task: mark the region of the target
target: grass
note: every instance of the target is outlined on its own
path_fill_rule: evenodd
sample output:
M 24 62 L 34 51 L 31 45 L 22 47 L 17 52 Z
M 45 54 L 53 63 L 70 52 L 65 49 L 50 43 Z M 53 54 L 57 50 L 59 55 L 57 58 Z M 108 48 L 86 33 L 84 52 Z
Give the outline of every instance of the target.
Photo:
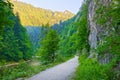
M 113 63 L 105 64 L 105 65 L 98 63 L 96 59 L 89 59 L 85 56 L 84 55 L 80 56 L 79 60 L 80 64 L 76 71 L 76 75 L 74 79 L 75 80 L 119 80 L 117 74 L 120 72 L 116 73 L 113 69 Z
M 66 61 L 72 58 L 74 56 L 65 57 L 61 57 L 63 56 L 59 57 L 61 56 L 57 57 L 54 63 L 46 64 L 40 64 L 40 63 L 39 59 L 36 59 L 31 62 L 26 63 L 22 62 L 20 62 L 20 64 L 16 66 L 6 67 L 2 67 L 0 70 L 0 80 L 13 80 L 19 78 L 28 78 L 46 69 L 54 66 Z

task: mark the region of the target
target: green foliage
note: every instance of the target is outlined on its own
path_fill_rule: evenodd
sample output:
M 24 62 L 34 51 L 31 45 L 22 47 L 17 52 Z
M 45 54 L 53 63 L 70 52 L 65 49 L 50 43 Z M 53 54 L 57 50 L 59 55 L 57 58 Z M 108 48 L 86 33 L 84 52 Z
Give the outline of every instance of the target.
M 20 78 L 24 79 L 23 80 L 36 74 L 37 74 L 42 71 L 48 68 L 50 68 L 61 63 L 62 62 L 64 61 L 59 61 L 57 60 L 56 62 L 45 65 L 39 63 L 41 62 L 37 59 L 36 59 L 34 60 L 33 60 L 29 62 L 19 62 L 19 65 L 8 67 L 3 67 L 5 66 L 1 67 L 0 68 L 0 80 L 14 80 Z M 68 59 L 64 60 L 65 61 Z M 37 62 L 37 66 L 36 64 Z
M 81 53 L 83 49 L 87 49 L 89 51 L 88 37 L 89 33 L 88 28 L 88 22 L 87 18 L 88 8 L 88 4 L 83 4 L 81 10 L 81 12 L 79 14 L 81 15 L 80 19 L 76 22 L 76 26 L 78 26 L 77 34 L 76 38 L 77 36 L 77 42 L 76 40 L 77 44 L 77 48 Z
M 1 47 L 0 53 L 1 57 L 0 55 L 0 60 L 4 59 L 8 61 L 18 61 L 22 59 L 26 60 L 31 58 L 32 54 L 32 49 L 31 44 L 30 42 L 27 34 L 25 28 L 22 27 L 19 22 L 18 18 L 17 18 L 14 16 L 13 15 L 11 20 L 15 22 L 14 26 L 5 26 L 3 33 L 2 38 L 0 41 L 1 42 L 0 49 Z
M 24 62 L 20 63 L 20 64 L 16 66 L 8 67 L 0 68 L 0 80 L 13 80 L 19 78 L 29 77 L 38 73 L 41 71 L 45 70 L 45 69 L 50 67 L 56 64 L 46 65 L 40 65 L 40 64 L 35 66 L 35 65 L 30 64 L 32 63 L 22 63 Z
M 58 51 L 59 46 L 58 45 L 59 41 L 59 37 L 56 31 L 54 30 L 49 30 L 49 31 L 46 35 L 42 42 L 42 46 L 40 50 L 41 51 L 37 53 L 40 54 L 42 60 L 46 62 L 54 62 L 55 58 L 55 53 L 57 49 Z
M 20 15 L 20 18 L 22 25 L 27 26 L 42 26 L 43 23 L 45 25 L 49 22 L 50 25 L 54 25 L 55 23 L 59 23 L 61 20 L 64 21 L 74 16 L 74 14 L 68 11 L 62 12 L 57 12 L 59 11 L 54 12 L 50 10 L 40 8 L 36 8 L 29 4 L 24 3 L 19 1 L 15 1 L 13 0 L 12 2 L 14 5 L 14 12 L 16 15 L 17 11 Z
M 77 69 L 76 74 L 78 75 L 76 75 L 74 80 L 118 80 L 118 76 L 117 78 L 116 74 L 112 69 L 112 64 L 108 64 L 104 65 L 98 63 L 96 59 L 86 59 L 88 58 L 84 55 L 81 55 L 79 59 L 80 63 L 79 67 Z
M 107 36 L 104 37 L 102 44 L 99 44 L 98 49 L 98 53 L 102 55 L 102 54 L 109 53 L 114 54 L 112 55 L 117 55 L 119 59 L 120 55 L 120 52 L 119 54 L 120 50 L 120 45 L 119 47 L 120 43 L 120 35 L 119 37 L 120 33 L 120 11 L 119 12 L 120 8 L 120 1 L 118 0 L 114 0 L 110 2 L 108 6 L 98 3 L 97 3 L 99 6 L 96 11 L 96 15 L 95 20 L 96 20 L 98 24 L 103 26 L 103 28 L 108 29 L 105 31 L 109 31 L 108 32 Z
M 106 6 L 102 4 L 97 3 L 95 4 L 99 5 L 96 11 L 96 14 L 95 19 L 98 24 L 103 26 L 104 27 L 108 27 L 108 31 L 111 32 L 116 32 L 114 33 L 119 34 L 120 28 L 119 29 L 120 25 L 120 14 L 119 16 L 120 12 L 119 9 L 120 11 L 120 4 L 119 6 L 120 2 L 119 0 L 114 0 L 110 2 L 108 6 Z
M 65 27 L 63 30 L 62 34 L 60 34 L 61 38 L 59 45 L 60 45 L 60 53 L 64 55 L 65 57 L 65 55 L 68 56 L 72 55 L 76 53 L 76 49 L 75 45 L 76 47 L 76 42 L 75 42 L 77 38 L 75 36 L 75 30 L 74 32 L 75 28 L 73 27 L 73 23 L 70 24 L 66 26 Z
M 1 60 L 4 59 L 10 61 L 8 60 L 12 60 L 17 61 L 17 59 L 22 59 L 22 57 L 20 56 L 22 56 L 20 51 L 19 51 L 16 39 L 14 35 L 14 33 L 12 29 L 10 28 L 5 27 L 5 34 L 4 32 L 2 37 L 3 37 L 2 41 L 1 39 L 2 45 L 0 45 L 1 48 L 0 53 L 1 53 L 0 56 L 1 54 L 0 58 Z M 8 31 L 8 29 L 9 29 L 9 30 Z M 6 33 L 7 33 L 7 34 L 6 35 Z
M 0 19 L 1 17 L 0 23 L 0 27 L 4 27 L 5 28 L 1 28 L 2 35 L 1 33 L 0 36 L 0 62 L 1 60 L 12 61 L 18 61 L 22 59 L 26 60 L 31 58 L 32 54 L 32 50 L 30 41 L 29 40 L 28 36 L 26 32 L 26 29 L 22 27 L 19 20 L 19 16 L 14 16 L 12 12 L 12 4 L 9 2 L 0 1 L 0 10 L 1 8 L 0 13 L 1 11 Z
M 111 35 L 105 38 L 104 43 L 103 43 L 98 46 L 98 50 L 97 48 L 99 54 L 110 53 L 114 54 L 112 55 L 118 55 L 116 56 L 120 57 L 120 45 L 119 47 L 120 43 L 120 36 L 116 34 L 112 35 Z
M 13 21 L 8 18 L 12 15 L 13 15 L 12 10 L 12 6 L 13 6 L 9 1 L 5 2 L 2 0 L 0 0 L 0 35 L 2 31 L 3 31 L 4 27 L 8 25 L 12 25 L 13 23 Z
M 15 79 L 19 77 L 25 77 L 26 75 L 31 75 L 32 70 L 33 71 L 32 67 L 28 64 L 23 63 L 21 64 L 20 65 L 7 68 L 3 68 L 3 70 L 1 67 L 0 72 L 0 79 L 3 80 L 9 80 L 7 79 L 11 80 Z M 30 74 L 28 74 L 28 73 L 29 73 Z
M 75 80 L 118 80 L 119 78 L 119 70 L 117 73 L 117 71 L 113 69 L 116 64 L 118 64 L 120 56 L 120 41 L 119 30 L 120 32 L 119 25 L 119 14 L 118 10 L 120 9 L 118 3 L 119 5 L 119 1 L 117 0 L 113 0 L 107 7 L 102 4 L 99 4 L 99 1 L 94 1 L 97 3 L 98 7 L 98 9 L 96 11 L 96 15 L 95 19 L 97 23 L 97 24 L 101 25 L 105 28 L 106 26 L 106 28 L 109 33 L 107 36 L 104 36 L 104 39 L 102 43 L 100 44 L 99 45 L 97 50 L 100 56 L 106 53 L 111 53 L 113 54 L 115 58 L 110 63 L 106 64 L 101 64 L 95 59 L 94 58 L 90 59 L 87 57 L 89 56 L 81 55 L 79 59 L 80 64 L 78 68 L 77 69 L 76 73 Z M 81 16 L 82 16 L 77 24 L 78 25 L 80 25 L 79 34 L 77 35 L 81 35 L 79 37 L 79 48 L 81 51 L 84 47 L 85 48 L 90 46 L 87 46 L 88 41 L 87 40 L 88 36 L 88 32 L 86 27 L 87 27 L 87 13 L 88 6 L 86 5 L 84 5 L 81 10 Z M 117 3 L 114 2 L 116 1 Z M 79 23 L 80 22 L 82 23 Z
M 40 43 L 42 39 L 44 36 L 44 34 L 42 34 L 43 29 L 42 31 L 41 27 L 38 27 L 30 26 L 28 27 L 24 27 L 27 29 L 27 33 L 30 39 L 32 46 L 34 55 L 33 53 L 34 56 L 40 47 L 41 47 L 41 43 Z
M 21 25 L 19 19 L 19 14 L 16 19 L 16 22 L 14 26 L 14 35 L 15 35 L 17 40 L 19 40 L 17 42 L 19 50 L 21 51 L 23 56 L 21 57 L 25 60 L 30 59 L 32 56 L 33 55 L 32 50 L 32 46 L 28 36 L 27 33 L 26 29 Z
M 82 8 L 81 12 L 78 13 L 76 17 L 75 15 L 75 19 L 78 15 L 79 16 L 81 17 L 76 21 L 78 22 L 74 22 L 74 18 L 69 21 L 68 19 L 68 22 L 66 20 L 66 23 L 68 23 L 70 24 L 64 24 L 64 22 L 60 24 L 61 26 L 59 27 L 62 27 L 62 29 L 61 31 L 61 29 L 57 30 L 61 33 L 59 34 L 60 36 L 60 42 L 59 44 L 60 48 L 58 52 L 60 54 L 66 57 L 68 57 L 72 56 L 76 54 L 76 52 L 80 51 L 81 52 L 85 47 L 88 51 L 89 49 L 88 40 L 88 36 L 89 32 L 87 28 L 88 27 L 87 16 L 87 8 L 88 10 L 87 6 L 88 7 L 85 3 Z M 65 27 L 63 27 L 62 26 L 64 26 Z
M 120 23 L 119 25 L 120 21 L 120 14 L 119 16 L 120 12 L 119 9 L 120 11 L 120 4 L 119 6 L 120 2 L 119 0 L 114 0 L 110 2 L 108 6 L 106 6 L 102 4 L 96 3 L 99 5 L 96 11 L 96 15 L 97 14 L 95 18 L 95 20 L 96 20 L 98 24 L 106 26 L 108 25 L 109 27 L 113 27 L 117 33 L 118 31 L 119 33 L 119 27 Z

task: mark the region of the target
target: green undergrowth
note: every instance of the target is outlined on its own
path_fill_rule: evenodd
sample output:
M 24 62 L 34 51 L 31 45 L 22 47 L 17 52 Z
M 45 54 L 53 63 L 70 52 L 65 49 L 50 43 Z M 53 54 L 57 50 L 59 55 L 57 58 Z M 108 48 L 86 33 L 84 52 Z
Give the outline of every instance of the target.
M 113 70 L 113 66 L 115 61 L 114 59 L 111 63 L 107 64 L 103 64 L 105 65 L 98 63 L 99 62 L 95 59 L 88 59 L 85 55 L 81 55 L 83 56 L 80 56 L 79 60 L 80 64 L 76 71 L 76 75 L 74 80 L 118 80 L 118 79 L 119 76 L 115 75 L 119 73 L 118 71 L 118 73 Z
M 0 80 L 13 80 L 19 78 L 26 78 L 36 74 L 46 69 L 56 65 L 60 63 L 57 62 L 56 63 L 52 63 L 47 65 L 33 65 L 26 63 L 19 64 L 19 65 L 14 67 L 4 68 L 0 70 Z
M 47 64 L 41 64 L 39 60 L 40 59 L 36 59 L 31 62 L 27 63 L 25 63 L 21 62 L 19 65 L 10 67 L 1 67 L 0 70 L 0 80 L 12 80 L 20 78 L 25 79 L 23 78 L 28 78 L 46 69 L 54 66 L 66 61 L 74 57 L 72 56 L 67 57 L 59 56 L 58 56 L 55 61 L 55 62 Z
M 45 65 L 39 65 L 35 66 L 31 65 L 28 63 L 22 63 L 17 66 L 15 66 L 3 68 L 0 69 L 0 80 L 13 80 L 17 78 L 24 77 L 28 77 L 35 74 L 36 73 L 38 73 L 38 71 L 41 71 L 47 68 L 47 66 Z

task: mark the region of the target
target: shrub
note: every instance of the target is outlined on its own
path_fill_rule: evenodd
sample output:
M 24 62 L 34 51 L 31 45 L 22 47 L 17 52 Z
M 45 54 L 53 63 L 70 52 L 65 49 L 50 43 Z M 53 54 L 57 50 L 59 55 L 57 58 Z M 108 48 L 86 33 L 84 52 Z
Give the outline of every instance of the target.
M 116 76 L 114 75 L 116 75 L 112 69 L 112 65 L 110 64 L 103 65 L 98 63 L 96 59 L 90 59 L 86 58 L 83 54 L 79 59 L 80 63 L 79 67 L 77 68 L 75 80 L 117 80 Z

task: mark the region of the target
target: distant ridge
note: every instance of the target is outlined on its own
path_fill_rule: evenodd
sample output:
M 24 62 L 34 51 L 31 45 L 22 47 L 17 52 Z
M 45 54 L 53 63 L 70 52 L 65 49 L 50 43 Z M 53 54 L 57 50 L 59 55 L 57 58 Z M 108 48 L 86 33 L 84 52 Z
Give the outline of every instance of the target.
M 14 5 L 14 10 L 13 10 L 15 14 L 18 13 L 19 15 L 20 20 L 22 25 L 25 26 L 37 26 L 46 25 L 48 22 L 51 26 L 52 25 L 56 23 L 59 23 L 60 21 L 64 21 L 73 17 L 74 15 L 74 14 L 67 10 L 66 10 L 63 12 L 56 11 L 54 12 L 50 10 L 46 9 L 38 8 L 26 3 L 18 1 L 19 0 L 13 0 L 11 1 Z

